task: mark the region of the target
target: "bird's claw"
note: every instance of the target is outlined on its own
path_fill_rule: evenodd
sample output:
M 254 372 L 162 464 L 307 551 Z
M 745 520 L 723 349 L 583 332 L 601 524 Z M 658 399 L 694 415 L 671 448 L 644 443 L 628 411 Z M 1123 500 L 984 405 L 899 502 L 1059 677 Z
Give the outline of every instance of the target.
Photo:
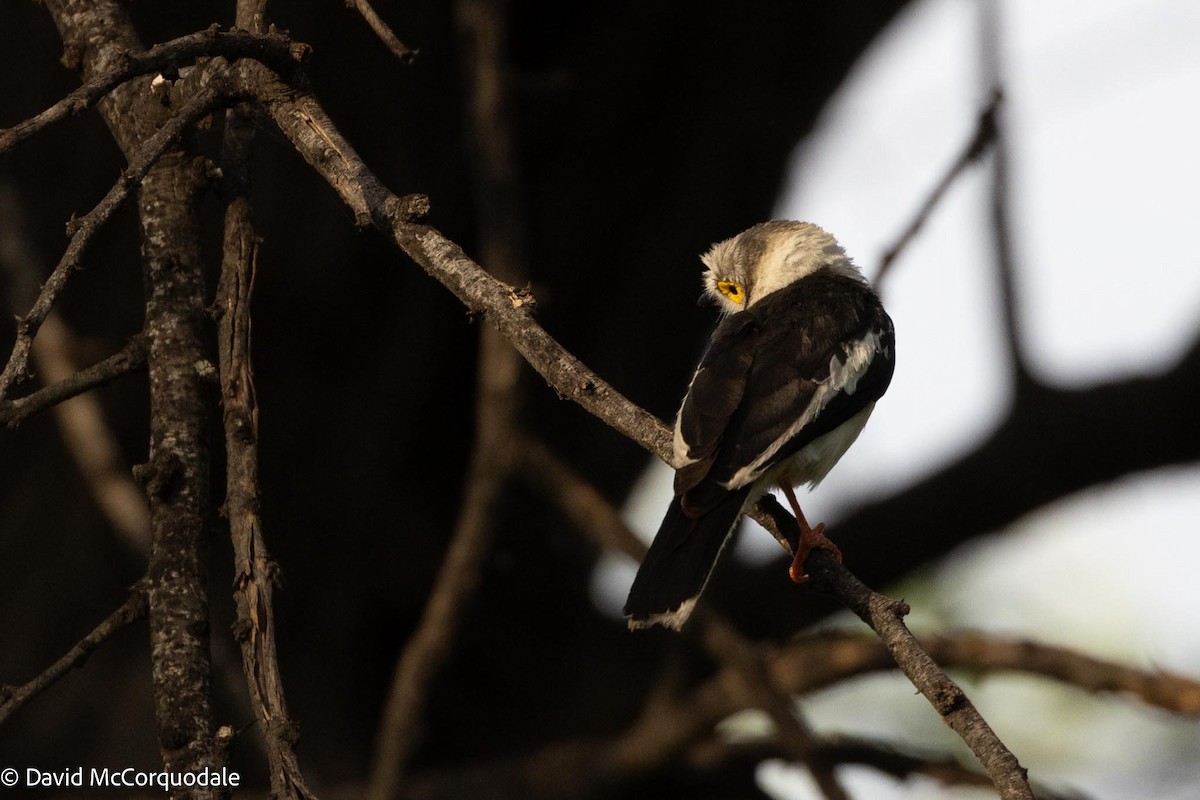
M 830 550 L 838 561 L 842 561 L 842 555 L 840 549 L 824 534 L 825 524 L 821 522 L 813 528 L 801 527 L 800 537 L 793 561 L 789 569 L 789 576 L 793 582 L 800 584 L 809 581 L 809 576 L 804 570 L 804 565 L 812 551 L 816 549 Z

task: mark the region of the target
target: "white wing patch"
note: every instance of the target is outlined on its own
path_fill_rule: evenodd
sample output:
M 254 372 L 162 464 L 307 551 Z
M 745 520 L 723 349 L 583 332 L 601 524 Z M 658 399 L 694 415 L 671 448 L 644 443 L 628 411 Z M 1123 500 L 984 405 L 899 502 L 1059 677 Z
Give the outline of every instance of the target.
M 689 446 L 682 436 L 681 425 L 677 415 L 677 420 L 674 431 L 673 442 L 673 463 L 670 465 L 676 470 L 694 463 L 698 460 L 689 456 Z
M 695 372 L 689 383 L 682 402 L 676 416 L 673 437 L 673 462 L 670 467 L 677 470 L 694 463 L 699 460 L 690 456 L 690 447 L 683 437 L 682 428 L 682 420 L 683 410 L 691 393 L 692 387 L 700 373 L 706 367 L 700 366 Z
M 750 484 L 762 476 L 773 464 L 774 457 L 783 446 L 814 420 L 838 393 L 853 394 L 857 389 L 859 380 L 866 374 L 876 355 L 883 351 L 881 330 L 875 330 L 854 344 L 844 361 L 836 355 L 831 357 L 829 375 L 817 388 L 810 402 L 794 423 L 751 462 L 737 471 L 724 485 L 731 491 Z M 865 416 L 859 425 L 859 431 L 865 422 Z M 819 481 L 823 474 L 814 478 Z

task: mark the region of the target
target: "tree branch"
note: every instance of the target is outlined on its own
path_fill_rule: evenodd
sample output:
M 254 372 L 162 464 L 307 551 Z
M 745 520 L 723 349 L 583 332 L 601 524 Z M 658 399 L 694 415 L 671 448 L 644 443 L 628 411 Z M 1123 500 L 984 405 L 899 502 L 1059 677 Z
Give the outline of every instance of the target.
M 1091 657 L 1065 648 L 1024 640 L 975 633 L 931 636 L 928 646 L 931 655 L 949 667 L 967 668 L 983 672 L 1010 670 L 1042 675 L 1093 693 L 1123 693 L 1139 698 L 1142 702 L 1173 712 L 1200 718 L 1200 680 L 1159 670 L 1143 670 Z
M 138 202 L 146 292 L 145 332 L 149 342 L 150 424 L 149 462 L 135 470 L 149 497 L 152 534 L 148 571 L 148 588 L 152 677 L 160 751 L 166 771 L 189 772 L 218 768 L 224 760 L 225 737 L 217 737 L 212 713 L 207 582 L 207 516 L 209 512 L 209 473 L 205 386 L 216 372 L 205 355 L 206 316 L 203 266 L 199 246 L 199 207 L 208 183 L 205 161 L 188 146 L 175 144 L 181 133 L 231 96 L 218 75 L 199 70 L 193 81 L 181 80 L 165 103 L 151 91 L 146 77 L 122 83 L 99 104 L 100 113 L 130 165 L 124 177 L 99 209 L 111 210 L 140 179 Z M 118 67 L 129 54 L 143 49 L 124 5 L 117 0 L 46 0 L 46 6 L 61 34 L 69 62 L 82 70 L 85 81 Z M 31 337 L 79 256 L 80 229 L 32 312 L 19 326 L 18 348 Z M 214 789 L 186 788 L 177 793 L 180 798 L 214 797 Z M 174 114 L 169 103 L 190 96 Z M 16 351 L 8 367 L 25 366 Z M 84 224 L 93 232 L 97 222 L 89 216 Z
M 52 311 L 41 326 L 40 335 L 32 341 L 31 354 L 41 379 L 47 387 L 79 389 L 79 393 L 68 398 L 49 392 L 45 397 L 0 401 L 0 423 L 14 428 L 23 417 L 39 410 L 36 403 L 49 397 L 62 438 L 96 504 L 124 545 L 143 558 L 149 549 L 149 518 L 143 494 L 133 481 L 98 398 L 81 393 L 137 368 L 129 362 L 134 349 L 144 369 L 146 356 L 144 339 L 137 348 L 132 341 L 110 360 L 112 369 L 102 369 L 97 384 L 82 382 L 96 375 L 82 375 L 73 353 L 79 350 L 78 338 L 62 316 Z M 24 231 L 24 210 L 13 187 L 0 184 L 0 269 L 10 275 L 10 303 L 14 314 L 36 301 L 42 271 L 35 250 Z
M 882 283 L 889 274 L 894 263 L 919 233 L 956 180 L 972 165 L 982 157 L 996 140 L 996 118 L 1003 98 L 998 89 L 978 117 L 975 129 L 970 139 L 957 157 L 920 206 L 916 213 L 896 240 L 882 255 L 873 282 L 877 290 L 881 288 Z
M 102 201 L 84 217 L 69 224 L 71 240 L 64 254 L 45 283 L 37 300 L 17 325 L 17 337 L 7 364 L 0 376 L 0 399 L 5 399 L 14 384 L 25 376 L 32 340 L 73 271 L 79 268 L 83 255 L 98 231 L 128 199 L 132 192 L 145 178 L 157 161 L 184 132 L 223 102 L 222 94 L 214 89 L 207 89 L 199 92 L 130 155 L 129 165 Z
M 144 334 L 138 334 L 130 339 L 121 350 L 101 361 L 26 396 L 11 400 L 0 401 L 0 423 L 10 428 L 15 428 L 26 419 L 72 398 L 125 376 L 146 369 L 147 343 Z
M 903 750 L 891 743 L 843 736 L 818 743 L 821 757 L 831 764 L 853 764 L 867 766 L 885 774 L 901 780 L 919 775 L 934 779 L 944 785 L 992 787 L 990 781 L 982 774 L 964 767 L 953 757 L 937 757 L 931 754 Z M 786 758 L 786 754 L 775 742 L 768 740 L 754 740 L 747 742 L 733 742 L 715 738 L 691 747 L 688 753 L 689 764 L 713 766 L 713 762 L 741 761 L 756 765 L 768 760 Z M 1050 800 L 1050 796 L 1039 792 L 1039 800 Z
M 176 71 L 201 59 L 223 56 L 229 59 L 251 58 L 271 66 L 275 71 L 285 75 L 295 75 L 295 68 L 311 55 L 311 48 L 306 44 L 294 42 L 284 34 L 277 32 L 262 35 L 243 30 L 220 31 L 215 25 L 206 30 L 186 35 L 154 46 L 141 52 L 127 50 L 116 54 L 110 67 L 100 71 L 62 99 L 38 114 L 7 129 L 0 129 L 0 154 L 4 153 L 53 124 L 92 107 L 117 87 L 136 77 L 153 73 Z
M 381 19 L 367 0 L 346 0 L 347 6 L 358 11 L 378 37 L 403 64 L 411 64 L 419 54 L 419 49 L 409 48 L 398 38 L 387 24 Z
M 146 328 L 150 344 L 149 374 L 151 411 L 149 461 L 137 471 L 149 496 L 153 533 L 149 564 L 152 673 L 161 751 L 165 768 L 176 772 L 219 768 L 222 757 L 216 748 L 211 704 L 207 549 L 209 513 L 209 450 L 207 416 L 210 386 L 215 370 L 207 358 L 204 274 L 199 245 L 199 200 L 207 187 L 203 162 L 182 149 L 148 172 L 139 195 L 143 232 L 143 254 L 148 290 Z M 184 795 L 208 796 L 210 792 L 198 790 Z
M 832 764 L 865 766 L 900 780 L 918 776 L 929 778 L 944 786 L 991 787 L 991 783 L 986 776 L 963 765 L 953 756 L 939 756 L 892 743 L 852 737 L 839 736 L 818 743 L 821 756 Z M 724 773 L 739 762 L 749 770 L 767 760 L 784 758 L 786 754 L 772 741 L 729 742 L 715 738 L 692 747 L 687 754 L 689 766 L 712 770 L 723 767 Z M 1087 796 L 1072 788 L 1060 790 L 1043 785 L 1035 785 L 1037 800 L 1086 800 Z
M 1010 368 L 1015 394 L 1019 396 L 1037 390 L 1039 383 L 1030 371 L 1021 336 L 1019 287 L 1010 218 L 1009 181 L 1010 177 L 1008 140 L 1002 110 L 992 119 L 993 135 L 991 163 L 989 210 L 996 272 L 1000 290 L 1003 336 L 1011 363 Z M 1001 59 L 999 4 L 996 0 L 986 0 L 979 5 L 980 56 L 983 85 L 997 97 L 1002 93 L 1003 79 Z
M 144 579 L 129 589 L 129 595 L 125 602 L 63 656 L 34 679 L 20 687 L 0 686 L 0 724 L 4 723 L 14 712 L 52 685 L 70 670 L 82 664 L 92 652 L 119 631 L 147 615 L 147 583 Z
M 491 551 L 490 544 L 494 510 L 508 471 L 495 462 L 500 455 L 481 443 L 476 449 L 467 472 L 464 498 L 449 546 L 418 624 L 396 664 L 377 737 L 368 796 L 372 800 L 389 800 L 398 795 L 405 770 L 423 735 L 422 718 L 433 678 L 449 656 L 463 616 L 476 594 L 484 564 Z
M 265 744 L 272 798 L 316 798 L 305 783 L 294 748 L 300 732 L 289 714 L 277 657 L 273 593 L 278 570 L 265 545 L 259 502 L 258 412 L 253 377 L 251 338 L 251 305 L 259 247 L 249 198 L 251 154 L 254 137 L 253 110 L 249 104 L 237 104 L 226 112 L 222 162 L 226 206 L 222 266 L 216 301 L 218 313 L 218 354 L 226 459 L 226 510 L 234 554 L 234 596 L 237 612 L 234 631 L 241 650 L 242 664 L 253 712 Z M 260 32 L 264 26 L 265 1 L 256 3 L 239 0 L 237 14 L 239 26 Z
M 942 718 L 964 741 L 980 761 L 985 771 L 1005 799 L 1034 800 L 1026 771 L 985 721 L 968 698 L 921 647 L 902 621 L 908 610 L 907 605 L 872 591 L 854 576 L 827 550 L 815 550 L 806 562 L 814 589 L 832 595 L 869 625 L 878 635 L 906 676 L 926 698 Z

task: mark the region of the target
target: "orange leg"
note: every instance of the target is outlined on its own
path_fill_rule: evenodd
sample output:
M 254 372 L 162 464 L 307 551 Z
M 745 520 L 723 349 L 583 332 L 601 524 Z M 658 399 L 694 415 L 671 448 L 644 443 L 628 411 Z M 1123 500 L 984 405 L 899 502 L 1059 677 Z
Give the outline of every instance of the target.
M 793 562 L 789 569 L 789 575 L 794 582 L 801 583 L 808 581 L 807 573 L 803 571 L 804 564 L 813 549 L 821 548 L 831 551 L 840 562 L 843 554 L 824 533 L 825 526 L 823 522 L 814 527 L 810 527 L 800 508 L 791 485 L 782 479 L 778 484 L 788 500 L 795 515 L 800 534 L 798 546 L 795 553 Z

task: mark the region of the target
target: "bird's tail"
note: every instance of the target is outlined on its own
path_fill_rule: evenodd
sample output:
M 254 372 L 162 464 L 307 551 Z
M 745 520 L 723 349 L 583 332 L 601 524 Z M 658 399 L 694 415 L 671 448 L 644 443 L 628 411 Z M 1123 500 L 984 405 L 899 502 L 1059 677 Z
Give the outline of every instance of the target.
M 658 623 L 678 630 L 689 616 L 711 573 L 723 546 L 731 532 L 749 492 L 749 487 L 731 493 L 703 515 L 693 518 L 684 513 L 679 496 L 674 499 L 637 573 L 624 608 L 624 613 L 631 628 L 649 627 Z

